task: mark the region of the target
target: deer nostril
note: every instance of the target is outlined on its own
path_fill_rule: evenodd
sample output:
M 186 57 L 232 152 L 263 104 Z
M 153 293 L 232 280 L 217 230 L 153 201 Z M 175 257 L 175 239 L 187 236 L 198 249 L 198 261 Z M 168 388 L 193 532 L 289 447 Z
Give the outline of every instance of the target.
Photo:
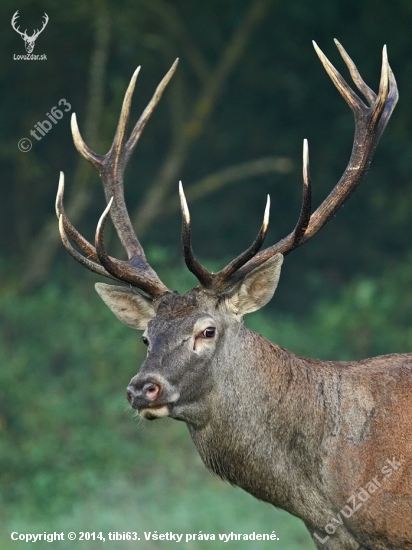
M 127 399 L 130 404 L 132 404 L 133 399 L 133 395 L 132 390 L 131 392 L 129 388 L 128 388 L 126 392 Z
M 134 400 L 138 397 L 140 393 L 136 388 L 136 387 L 131 384 L 127 387 L 126 394 L 127 398 L 130 404 L 133 406 Z
M 151 382 L 144 384 L 142 391 L 143 395 L 148 399 L 152 401 L 153 401 L 159 396 L 161 389 L 159 385 Z
M 141 407 L 155 401 L 158 397 L 159 398 L 163 391 L 163 385 L 159 382 L 148 381 L 140 383 L 138 382 L 131 382 L 126 390 L 126 396 L 128 401 L 133 408 Z

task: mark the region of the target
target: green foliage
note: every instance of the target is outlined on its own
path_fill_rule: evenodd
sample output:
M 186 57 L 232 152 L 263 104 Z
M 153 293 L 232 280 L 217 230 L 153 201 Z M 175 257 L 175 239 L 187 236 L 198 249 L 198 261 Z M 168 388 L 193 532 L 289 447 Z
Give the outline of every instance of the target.
M 282 548 L 311 547 L 308 536 L 300 522 L 281 512 L 274 512 L 271 507 L 256 502 L 249 496 L 212 478 L 201 463 L 184 425 L 173 421 L 136 424 L 125 399 L 125 387 L 142 359 L 143 345 L 139 344 L 140 336 L 117 321 L 90 288 L 50 285 L 34 295 L 22 296 L 8 289 L 0 296 L 0 386 L 1 390 L 0 427 L 0 510 L 3 520 L 3 548 L 9 548 L 8 532 L 14 530 L 23 532 L 86 530 L 172 530 L 176 532 L 206 532 L 221 533 L 277 530 L 282 538 Z M 169 273 L 168 283 L 185 281 L 186 273 Z M 128 548 L 127 543 L 113 543 L 113 548 Z M 195 543 L 187 548 L 204 548 L 205 544 Z M 237 547 L 251 548 L 245 542 Z M 158 547 L 147 543 L 144 548 Z
M 412 351 L 412 297 L 409 291 L 412 284 L 412 256 L 402 265 L 389 269 L 378 278 L 357 278 L 341 290 L 336 300 L 326 299 L 318 303 L 311 316 L 298 320 L 283 315 L 270 319 L 265 312 L 258 313 L 247 322 L 251 328 L 265 335 L 270 339 L 300 355 L 331 360 L 358 360 L 371 356 L 392 353 L 404 353 Z
M 218 541 L 181 543 L 176 547 L 191 550 L 204 550 L 219 548 L 268 550 L 275 548 L 286 550 L 312 550 L 314 546 L 306 529 L 300 521 L 284 512 L 257 501 L 239 489 L 226 485 L 211 477 L 193 473 L 193 467 L 186 463 L 184 477 L 176 477 L 173 472 L 167 471 L 165 462 L 163 469 L 153 470 L 151 479 L 127 481 L 123 478 L 107 478 L 97 491 L 84 496 L 68 512 L 55 517 L 46 516 L 35 520 L 9 510 L 2 510 L 2 529 L 5 534 L 0 540 L 2 550 L 23 550 L 25 543 L 11 542 L 8 533 L 12 531 L 36 533 L 46 530 L 50 532 L 90 531 L 107 533 L 111 531 L 137 531 L 142 537 L 138 547 L 147 550 L 171 547 L 169 542 L 145 542 L 143 531 L 183 533 L 214 533 L 218 539 L 218 533 L 269 533 L 275 531 L 280 540 L 275 542 L 257 542 L 236 541 L 225 543 Z M 95 542 L 65 542 L 56 543 L 61 549 L 73 549 L 94 550 L 101 546 Z M 110 547 L 116 550 L 136 548 L 136 543 L 120 542 L 110 542 Z M 190 456 L 191 460 L 196 461 L 196 456 Z
M 1 401 L 3 437 L 0 444 L 0 470 L 7 473 L 3 482 L 4 498 L 12 501 L 21 500 L 27 493 L 27 483 L 30 478 L 30 492 L 35 507 L 48 509 L 50 498 L 58 508 L 61 495 L 74 497 L 81 486 L 85 489 L 96 481 L 92 473 L 96 460 L 103 470 L 113 461 L 112 445 L 118 446 L 122 439 L 118 424 L 123 412 L 124 383 L 128 380 L 127 367 L 133 359 L 137 362 L 137 339 L 135 334 L 123 336 L 123 328 L 117 323 L 112 323 L 105 311 L 93 314 L 95 306 L 89 296 L 75 296 L 72 290 L 46 286 L 38 295 L 19 297 L 12 293 L 3 295 L 1 301 L 2 323 L 1 364 L 8 366 L 0 371 L 1 388 L 8 388 Z M 94 429 L 97 422 L 100 429 Z
M 138 333 L 120 324 L 101 302 L 89 285 L 47 285 L 34 295 L 20 295 L 6 288 L 0 297 L 0 386 L 1 390 L 0 421 L 0 511 L 4 512 L 5 524 L 16 530 L 91 530 L 132 530 L 167 529 L 184 532 L 277 531 L 282 538 L 282 548 L 312 548 L 308 536 L 299 522 L 212 478 L 200 463 L 184 424 L 168 420 L 136 423 L 126 403 L 125 386 L 140 364 L 144 350 Z M 330 359 L 357 359 L 374 354 L 409 351 L 412 347 L 412 297 L 407 293 L 412 284 L 412 258 L 404 265 L 387 271 L 378 278 L 359 278 L 343 289 L 338 299 L 322 301 L 310 316 L 300 319 L 258 312 L 246 319 L 249 325 L 269 338 L 299 354 Z M 167 284 L 181 291 L 191 285 L 185 269 L 167 270 L 167 259 L 161 250 L 151 250 L 152 259 L 163 269 Z M 187 548 L 203 548 L 207 543 L 197 543 Z M 127 548 L 126 543 L 119 543 L 119 548 Z

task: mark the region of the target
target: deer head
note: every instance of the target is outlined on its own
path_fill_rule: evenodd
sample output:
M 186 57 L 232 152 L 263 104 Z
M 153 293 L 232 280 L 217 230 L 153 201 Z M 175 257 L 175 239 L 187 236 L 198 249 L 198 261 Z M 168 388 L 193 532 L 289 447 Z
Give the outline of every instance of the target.
M 27 36 L 27 29 L 23 32 L 19 31 L 19 27 L 16 27 L 16 23 L 18 18 L 18 11 L 16 11 L 11 20 L 11 24 L 13 28 L 17 33 L 21 35 L 25 43 L 25 48 L 28 53 L 32 53 L 35 45 L 36 40 L 47 24 L 49 19 L 48 15 L 45 12 L 44 16 L 43 27 L 39 30 L 35 30 L 31 36 Z
M 176 69 L 177 60 L 166 74 L 128 139 L 126 133 L 132 97 L 139 68 L 134 74 L 127 90 L 113 143 L 107 155 L 98 155 L 90 150 L 81 137 L 74 113 L 72 117 L 72 132 L 76 148 L 98 171 L 103 182 L 107 205 L 97 226 L 94 246 L 81 236 L 67 218 L 63 206 L 64 177 L 61 173 L 56 208 L 63 244 L 74 258 L 94 272 L 128 286 L 114 286 L 97 283 L 96 290 L 117 317 L 132 328 L 144 331 L 143 340 L 148 348 L 147 357 L 139 373 L 131 381 L 127 390 L 127 399 L 145 418 L 152 419 L 169 415 L 195 426 L 204 425 L 212 410 L 211 404 L 215 398 L 216 372 L 223 380 L 233 352 L 233 337 L 241 332 L 243 316 L 262 307 L 272 298 L 278 282 L 283 257 L 312 238 L 341 207 L 361 182 L 370 164 L 373 153 L 398 99 L 397 88 L 384 47 L 379 91 L 377 95 L 363 81 L 354 64 L 339 42 L 335 42 L 356 86 L 365 98 L 366 103 L 352 90 L 314 42 L 314 47 L 326 71 L 354 114 L 355 130 L 353 149 L 347 166 L 341 178 L 321 205 L 312 214 L 308 146 L 305 139 L 303 150 L 303 196 L 300 214 L 293 231 L 277 243 L 261 251 L 269 222 L 269 197 L 260 231 L 250 247 L 217 273 L 211 273 L 197 260 L 192 249 L 190 216 L 181 183 L 182 237 L 184 259 L 188 268 L 198 279 L 200 285 L 183 295 L 170 291 L 161 281 L 147 261 L 142 247 L 134 233 L 124 200 L 123 173 L 129 159 L 148 120 Z M 109 256 L 104 245 L 104 227 L 109 213 L 129 259 L 122 261 Z M 74 242 L 84 255 L 74 248 L 70 241 Z

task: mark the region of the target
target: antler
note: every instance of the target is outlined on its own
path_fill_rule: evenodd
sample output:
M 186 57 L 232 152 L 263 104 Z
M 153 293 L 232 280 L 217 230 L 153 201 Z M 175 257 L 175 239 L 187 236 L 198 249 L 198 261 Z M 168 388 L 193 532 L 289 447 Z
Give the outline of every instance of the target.
M 99 155 L 90 150 L 81 137 L 78 127 L 75 114 L 72 115 L 71 125 L 74 142 L 78 152 L 97 169 L 102 180 L 106 199 L 108 204 L 101 217 L 96 230 L 95 247 L 85 240 L 67 218 L 63 207 L 64 175 L 61 173 L 56 203 L 56 209 L 62 241 L 69 253 L 78 261 L 92 271 L 118 281 L 125 282 L 142 290 L 154 299 L 170 291 L 161 281 L 146 259 L 143 249 L 134 232 L 124 200 L 123 177 L 125 168 L 145 126 L 175 71 L 178 60 L 176 60 L 157 88 L 154 95 L 141 116 L 128 139 L 126 133 L 133 93 L 140 66 L 134 73 L 125 95 L 117 129 L 111 148 L 106 155 Z M 121 241 L 127 253 L 128 261 L 122 261 L 111 257 L 107 254 L 103 241 L 104 226 L 109 213 Z M 87 257 L 79 253 L 71 244 L 70 238 Z
M 368 102 L 367 106 L 350 87 L 314 42 L 314 47 L 326 71 L 334 84 L 353 112 L 355 121 L 355 130 L 353 146 L 349 162 L 342 176 L 330 193 L 313 214 L 311 214 L 311 184 L 309 174 L 309 161 L 307 140 L 304 141 L 303 154 L 303 197 L 300 215 L 294 230 L 286 237 L 263 251 L 258 252 L 263 242 L 266 232 L 268 220 L 268 205 L 261 230 L 253 245 L 221 271 L 215 274 L 210 273 L 195 259 L 191 246 L 191 235 L 190 218 L 182 187 L 180 192 L 183 219 L 182 236 L 185 262 L 190 271 L 195 275 L 203 286 L 221 292 L 229 288 L 242 279 L 251 271 L 279 252 L 286 255 L 310 239 L 330 220 L 360 184 L 368 169 L 378 142 L 398 100 L 398 92 L 396 82 L 388 63 L 386 45 L 383 49 L 382 66 L 379 90 L 377 95 L 366 85 L 353 62 L 339 42 L 334 40 L 356 86 Z
M 48 22 L 49 18 L 47 14 L 45 12 L 43 17 L 45 18 L 43 25 L 41 29 L 33 32 L 33 35 L 30 37 L 33 39 L 37 39 L 37 38 L 41 33 L 44 29 Z
M 27 29 L 23 34 L 20 30 L 19 32 L 19 27 L 16 27 L 15 25 L 19 16 L 18 13 L 18 9 L 13 16 L 11 22 L 12 28 L 23 37 L 26 37 L 27 35 L 26 33 Z

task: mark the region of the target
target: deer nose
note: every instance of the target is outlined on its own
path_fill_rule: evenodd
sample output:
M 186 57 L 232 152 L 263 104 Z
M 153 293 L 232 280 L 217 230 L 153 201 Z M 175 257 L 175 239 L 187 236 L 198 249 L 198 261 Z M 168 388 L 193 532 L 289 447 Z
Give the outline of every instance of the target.
M 160 395 L 162 391 L 162 387 L 160 383 L 158 383 L 151 381 L 147 381 L 141 385 L 140 389 L 137 385 L 131 383 L 127 388 L 126 395 L 129 402 L 132 407 L 135 408 L 146 406 L 157 399 Z

